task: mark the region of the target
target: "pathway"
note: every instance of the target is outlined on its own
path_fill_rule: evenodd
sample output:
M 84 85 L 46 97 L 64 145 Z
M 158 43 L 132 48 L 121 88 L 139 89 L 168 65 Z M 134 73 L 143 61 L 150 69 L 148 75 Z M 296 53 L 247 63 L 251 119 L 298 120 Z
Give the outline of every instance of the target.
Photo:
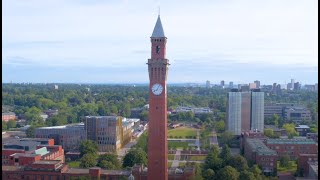
M 174 157 L 173 163 L 172 163 L 171 167 L 178 167 L 179 166 L 181 151 L 181 149 L 178 149 L 176 152 L 175 156 Z

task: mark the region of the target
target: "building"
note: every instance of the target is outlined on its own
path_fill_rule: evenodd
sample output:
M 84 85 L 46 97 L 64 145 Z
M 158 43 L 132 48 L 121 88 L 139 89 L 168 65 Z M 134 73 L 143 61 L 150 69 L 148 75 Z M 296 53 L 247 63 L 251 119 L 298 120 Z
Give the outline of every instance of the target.
M 242 120 L 241 122 L 242 110 L 241 105 L 242 99 L 242 94 L 239 92 L 229 92 L 228 95 L 227 114 L 227 116 L 226 129 L 231 132 L 235 135 L 240 135 L 241 133 Z
M 195 173 L 195 169 L 191 167 L 187 167 L 183 169 L 177 168 L 170 168 L 168 171 L 168 180 L 183 180 L 194 179 Z M 134 176 L 134 180 L 148 180 L 148 168 L 147 168 L 142 165 L 135 165 L 132 169 L 132 175 Z
M 309 162 L 318 162 L 318 154 L 299 154 L 297 164 L 297 171 L 299 176 L 308 177 L 309 177 L 309 169 L 310 167 Z
M 145 108 L 133 108 L 131 109 L 131 113 L 130 117 L 135 118 L 140 118 L 140 114 L 144 111 L 142 110 L 145 110 Z
M 211 87 L 210 82 L 208 79 L 206 82 L 206 88 L 210 88 Z
M 212 113 L 212 110 L 208 107 L 190 107 L 180 106 L 176 108 L 172 113 L 174 114 L 184 112 L 186 112 L 190 111 L 194 113 L 196 117 L 198 117 L 202 115 L 203 114 Z
M 291 83 L 290 90 L 293 90 L 294 88 L 294 83 L 295 83 L 294 79 L 291 79 Z
M 238 84 L 238 89 L 242 92 L 248 92 L 250 89 L 248 84 Z
M 44 113 L 48 115 L 48 117 L 51 117 L 55 115 L 58 115 L 58 110 L 56 109 L 47 109 L 49 110 L 45 110 Z
M 295 82 L 297 83 L 294 83 L 294 87 L 293 90 L 300 90 L 301 88 L 301 84 L 299 82 Z
M 84 123 L 80 123 L 76 124 L 72 124 L 60 126 L 45 127 L 37 128 L 35 130 L 35 137 L 38 138 L 53 138 L 56 145 L 61 145 L 66 152 L 73 151 L 79 151 L 79 149 L 81 141 L 86 140 L 86 132 L 84 127 Z
M 260 81 L 257 80 L 253 82 L 256 84 L 256 88 L 260 88 Z
M 16 116 L 15 113 L 11 112 L 7 112 L 9 113 L 2 113 L 2 121 L 8 122 L 10 120 L 16 120 Z
M 315 91 L 318 91 L 318 83 L 316 83 L 315 86 Z
M 277 103 L 273 104 L 265 104 L 264 111 L 264 116 L 267 117 L 273 117 L 274 114 L 278 115 L 278 116 L 283 118 L 284 116 L 284 109 L 288 106 L 295 106 L 294 104 L 288 103 Z
M 250 160 L 262 167 L 262 171 L 266 174 L 272 175 L 271 174 L 275 172 L 276 172 L 277 166 L 277 162 L 278 156 L 276 151 L 269 148 L 264 144 L 262 140 L 254 138 L 246 138 L 245 140 L 244 157 L 248 160 Z
M 232 89 L 233 87 L 233 82 L 231 80 L 229 83 L 229 88 Z
M 306 108 L 302 106 L 286 106 L 283 111 L 284 111 L 283 113 L 284 119 L 288 122 L 292 121 L 293 122 L 297 124 L 299 124 L 304 121 L 311 121 L 311 111 Z
M 123 147 L 125 143 L 130 142 L 131 138 L 131 135 L 127 135 L 132 133 L 132 129 L 127 126 L 127 122 L 125 126 L 123 126 L 122 121 L 122 117 L 120 116 L 87 116 L 86 115 L 84 124 L 87 140 L 91 140 L 97 142 L 99 151 L 102 152 L 114 152 L 118 150 Z
M 307 139 L 312 139 L 316 142 L 318 142 L 318 133 L 307 133 L 307 136 L 306 134 Z
M 220 83 L 220 85 L 223 89 L 225 85 L 225 81 L 223 79 Z
M 2 166 L 2 179 L 6 180 L 39 179 L 50 180 L 48 179 L 57 180 L 62 179 L 66 180 L 77 179 L 89 179 L 93 180 L 104 179 L 130 179 L 131 172 L 127 170 L 103 170 L 99 167 L 95 167 L 87 169 L 75 168 L 71 168 L 67 165 L 58 160 L 49 160 L 51 161 L 44 160 L 40 160 L 26 166 Z
M 313 161 L 315 162 L 308 162 L 309 167 L 309 171 L 307 176 L 309 177 L 318 179 L 318 161 Z
M 253 90 L 251 93 L 251 125 L 250 129 L 252 130 L 256 130 L 263 131 L 264 127 L 264 93 L 257 89 L 258 90 Z
M 287 133 L 285 129 L 276 127 L 277 126 L 271 125 L 264 125 L 264 128 L 267 129 L 272 129 L 274 133 L 274 135 L 279 137 L 282 136 L 287 136 Z
M 258 86 L 254 83 L 249 83 L 249 89 L 256 89 L 257 87 Z
M 310 132 L 310 127 L 306 125 L 297 125 L 299 126 L 295 127 L 296 130 L 299 134 L 299 136 L 306 136 L 308 135 L 306 134 Z
M 259 90 L 255 90 L 251 92 L 239 92 L 235 89 L 232 89 L 228 94 L 227 113 L 226 126 L 228 131 L 230 131 L 235 135 L 240 135 L 242 131 L 257 130 L 263 133 L 264 125 L 264 92 L 259 92 Z
M 311 112 L 306 107 L 299 105 L 288 103 L 277 103 L 275 104 L 265 104 L 264 111 L 264 116 L 267 117 L 271 117 L 275 114 L 282 118 L 287 122 L 288 122 L 292 121 L 296 123 L 300 123 L 303 121 L 311 121 Z
M 2 150 L 2 165 L 16 166 L 20 166 L 27 165 L 40 160 L 59 160 L 64 162 L 64 151 L 61 146 L 54 145 L 54 139 L 34 138 L 25 138 L 23 139 L 16 139 L 4 144 Z
M 282 155 L 288 154 L 291 158 L 292 159 L 296 159 L 299 155 L 300 154 L 316 154 L 318 150 L 316 143 L 316 142 L 310 139 L 307 139 L 296 138 L 292 139 L 267 139 L 266 144 L 269 148 L 276 151 L 279 156 L 284 156 Z
M 149 125 L 148 134 L 148 170 L 147 175 L 148 179 L 161 180 L 168 179 L 168 155 L 167 132 L 167 80 L 169 61 L 166 57 L 166 48 L 167 38 L 165 37 L 160 17 L 159 15 L 151 37 L 151 57 L 148 61 L 149 82 L 149 120 L 148 127 Z

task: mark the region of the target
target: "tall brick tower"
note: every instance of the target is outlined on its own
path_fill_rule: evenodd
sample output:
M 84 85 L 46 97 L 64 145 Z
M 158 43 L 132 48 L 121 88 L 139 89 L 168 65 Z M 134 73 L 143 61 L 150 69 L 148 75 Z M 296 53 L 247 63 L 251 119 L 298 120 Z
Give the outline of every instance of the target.
M 161 22 L 160 15 L 159 15 L 151 37 L 151 59 L 148 59 L 148 69 L 150 82 L 149 87 L 149 114 L 148 147 L 148 180 L 168 180 L 168 170 L 167 159 L 168 155 L 167 138 L 167 88 L 166 84 L 169 61 L 166 57 L 166 45 L 167 39 L 164 34 L 163 28 Z

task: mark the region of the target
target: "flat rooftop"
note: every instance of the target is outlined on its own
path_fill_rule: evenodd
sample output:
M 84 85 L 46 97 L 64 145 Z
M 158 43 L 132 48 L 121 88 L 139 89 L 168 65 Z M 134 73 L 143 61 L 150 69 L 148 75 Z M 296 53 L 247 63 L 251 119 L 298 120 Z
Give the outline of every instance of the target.
M 254 151 L 252 152 L 256 152 L 260 155 L 277 155 L 276 151 L 273 150 L 267 147 L 260 139 L 249 138 L 247 139 L 246 140 L 248 144 L 251 148 Z
M 309 129 L 310 127 L 306 125 L 300 125 L 294 128 L 304 128 Z
M 267 139 L 267 144 L 316 144 L 316 142 L 311 139 L 303 139 L 299 138 L 296 138 L 292 139 Z
M 60 126 L 45 127 L 36 128 L 39 129 L 63 129 L 77 127 L 84 127 L 84 123 L 77 123 L 75 124 L 71 124 Z
M 18 171 L 23 170 L 23 167 L 19 166 L 2 166 L 2 171 Z
M 59 160 L 42 160 L 38 161 L 36 161 L 32 164 L 56 164 L 62 162 Z
M 105 170 L 101 169 L 101 174 L 110 175 L 121 175 L 128 176 L 132 173 L 130 171 L 122 170 Z M 89 176 L 89 169 L 75 168 L 70 168 L 65 172 L 63 173 L 70 174 L 88 174 Z

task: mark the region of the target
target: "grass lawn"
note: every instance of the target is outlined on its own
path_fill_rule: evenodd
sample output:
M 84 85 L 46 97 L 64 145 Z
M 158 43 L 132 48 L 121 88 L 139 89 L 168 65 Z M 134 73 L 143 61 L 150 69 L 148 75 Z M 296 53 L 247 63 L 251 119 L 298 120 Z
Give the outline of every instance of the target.
M 72 162 L 68 162 L 69 167 L 72 168 L 79 168 L 80 164 L 80 161 L 70 161 Z
M 168 162 L 168 168 L 170 168 L 173 162 Z
M 176 138 L 180 138 L 178 137 L 186 138 L 188 136 L 192 136 L 192 137 L 197 135 L 196 133 L 196 129 L 192 128 L 184 127 L 179 127 L 175 129 L 168 130 L 168 137 L 171 138 L 169 137 Z
M 189 156 L 189 159 L 187 160 L 192 161 L 201 161 L 205 160 L 206 156 Z
M 281 167 L 280 165 L 280 161 L 277 161 L 277 171 L 280 172 L 294 172 L 292 173 L 296 172 L 297 168 L 297 165 L 295 161 L 289 161 L 289 167 Z
M 187 162 L 179 162 L 179 166 L 177 167 L 185 167 L 186 163 Z
M 186 142 L 176 142 L 168 141 L 168 148 L 170 149 L 175 147 L 176 148 L 180 148 L 178 147 L 185 148 L 183 147 L 188 148 L 188 144 L 190 143 Z
M 176 156 L 172 154 L 168 154 L 168 160 L 174 160 L 174 156 Z

